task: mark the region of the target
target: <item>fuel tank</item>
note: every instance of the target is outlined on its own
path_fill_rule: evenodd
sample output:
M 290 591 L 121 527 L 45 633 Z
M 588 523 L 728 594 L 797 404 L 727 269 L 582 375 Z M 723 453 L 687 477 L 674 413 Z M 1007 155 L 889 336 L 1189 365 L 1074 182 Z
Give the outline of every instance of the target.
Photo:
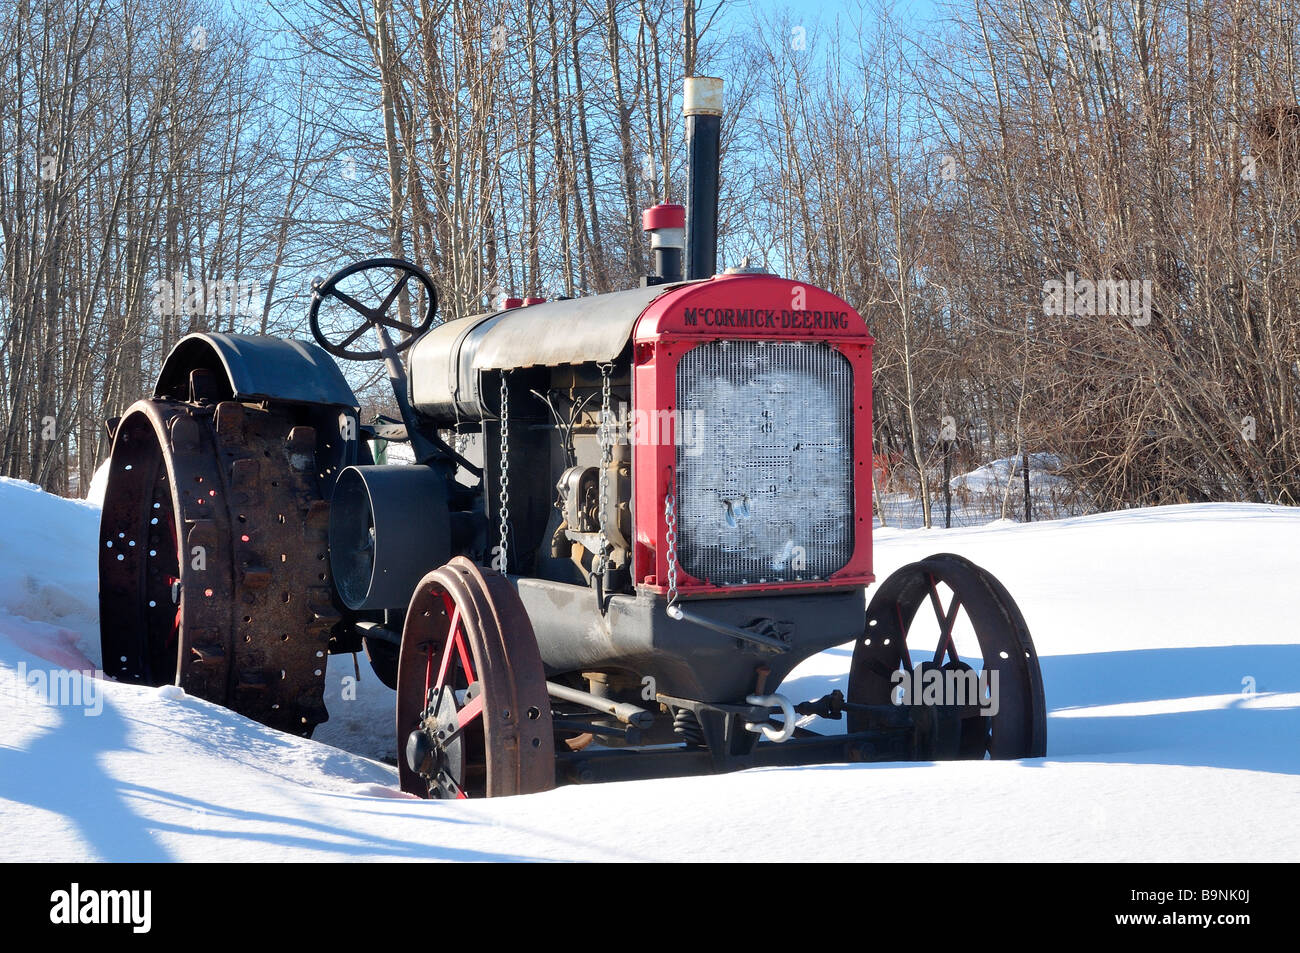
M 656 298 L 693 282 L 657 285 L 577 299 L 559 300 L 470 317 L 433 327 L 411 348 L 409 360 L 410 402 L 419 413 L 442 424 L 496 417 L 495 393 L 488 399 L 481 392 L 481 376 L 484 371 L 612 362 L 628 345 L 638 318 Z

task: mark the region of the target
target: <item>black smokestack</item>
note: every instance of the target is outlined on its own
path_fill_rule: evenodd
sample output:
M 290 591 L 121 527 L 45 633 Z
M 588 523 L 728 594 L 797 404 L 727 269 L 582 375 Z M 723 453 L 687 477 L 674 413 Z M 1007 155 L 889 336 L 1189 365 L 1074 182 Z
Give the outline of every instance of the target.
M 716 273 L 719 172 L 719 149 L 723 94 L 723 80 L 715 77 L 686 77 L 684 83 L 684 109 L 688 155 L 688 176 L 686 234 L 686 279 L 710 278 Z

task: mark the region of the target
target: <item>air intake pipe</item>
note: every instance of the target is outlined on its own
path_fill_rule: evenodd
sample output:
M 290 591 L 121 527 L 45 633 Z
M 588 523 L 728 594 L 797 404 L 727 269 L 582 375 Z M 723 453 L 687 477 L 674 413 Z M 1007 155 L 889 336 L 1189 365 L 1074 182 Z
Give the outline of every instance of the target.
M 684 112 L 686 127 L 688 164 L 687 171 L 688 180 L 686 222 L 686 279 L 710 278 L 716 273 L 719 172 L 719 151 L 723 96 L 722 78 L 694 76 L 684 79 Z
M 654 277 L 663 282 L 679 282 L 683 276 L 683 258 L 685 219 L 685 208 L 676 204 L 659 204 L 643 211 L 642 217 L 643 229 L 650 236 Z

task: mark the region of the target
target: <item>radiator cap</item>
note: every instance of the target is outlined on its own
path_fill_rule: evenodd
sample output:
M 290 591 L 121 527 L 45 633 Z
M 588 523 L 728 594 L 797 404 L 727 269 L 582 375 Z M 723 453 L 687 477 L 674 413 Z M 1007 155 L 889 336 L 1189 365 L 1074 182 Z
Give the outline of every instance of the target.
M 756 274 L 771 274 L 765 268 L 755 265 L 751 265 L 750 257 L 747 255 L 742 258 L 740 265 L 727 268 L 723 273 L 727 275 Z

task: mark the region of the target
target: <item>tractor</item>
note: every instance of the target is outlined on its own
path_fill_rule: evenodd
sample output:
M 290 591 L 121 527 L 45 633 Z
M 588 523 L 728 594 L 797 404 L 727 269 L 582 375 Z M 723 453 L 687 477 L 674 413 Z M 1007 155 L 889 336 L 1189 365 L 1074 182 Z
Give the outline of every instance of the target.
M 325 719 L 328 657 L 364 651 L 377 676 L 396 691 L 394 754 L 402 789 L 425 798 L 531 794 L 562 784 L 704 774 L 754 767 L 878 761 L 1040 757 L 1046 753 L 1045 703 L 1038 659 L 1021 611 L 996 578 L 961 556 L 941 553 L 897 569 L 872 595 L 871 336 L 861 315 L 832 292 L 745 266 L 715 273 L 721 80 L 686 78 L 687 205 L 658 205 L 644 212 L 654 271 L 632 289 L 569 300 L 511 299 L 484 314 L 439 322 L 436 285 L 420 266 L 396 257 L 361 261 L 313 282 L 308 316 L 314 342 L 225 333 L 191 333 L 164 360 L 153 394 L 108 423 L 113 447 L 98 546 L 103 669 L 120 681 L 180 687 L 278 729 L 306 736 Z M 791 698 L 782 683 L 802 660 L 851 643 L 848 682 L 814 698 Z M 362 421 L 357 398 L 335 360 L 382 361 L 400 417 Z M 375 464 L 373 446 L 407 443 L 413 464 Z

